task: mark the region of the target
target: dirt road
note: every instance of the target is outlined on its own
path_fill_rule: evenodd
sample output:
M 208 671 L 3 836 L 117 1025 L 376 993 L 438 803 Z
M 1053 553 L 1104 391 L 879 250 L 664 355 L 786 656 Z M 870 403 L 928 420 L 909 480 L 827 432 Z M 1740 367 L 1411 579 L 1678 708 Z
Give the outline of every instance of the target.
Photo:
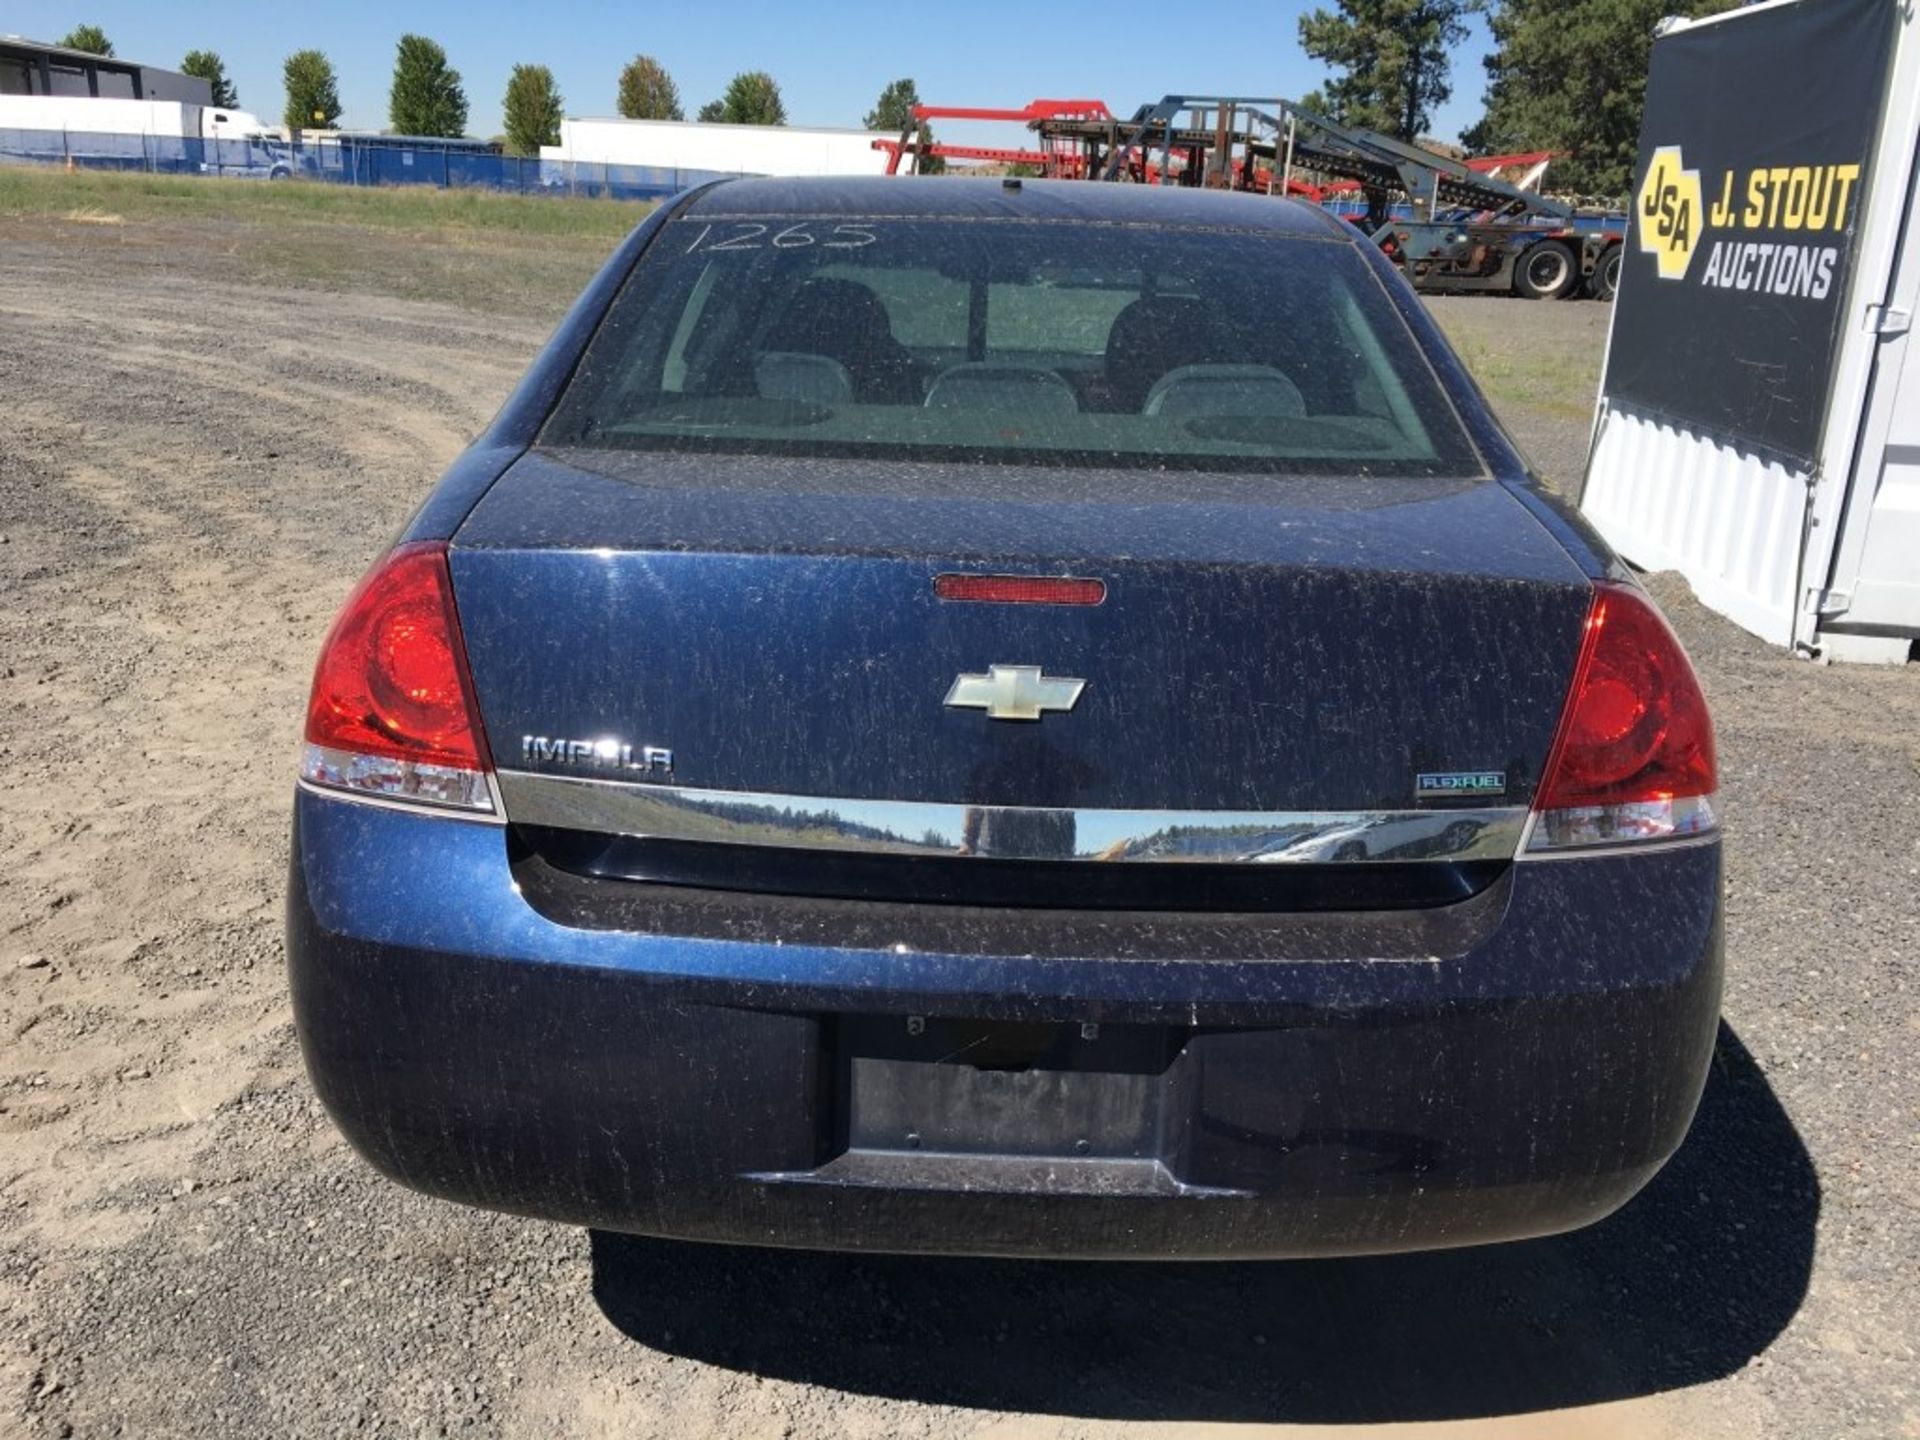
M 1920 1008 L 1913 901 L 1920 862 L 1920 674 L 1816 669 L 1771 652 L 1664 588 L 1720 716 L 1730 848 L 1728 1030 L 1695 1136 L 1651 1190 L 1606 1225 L 1559 1240 L 1455 1254 L 1320 1264 L 1140 1267 L 859 1259 L 700 1248 L 582 1232 L 441 1206 L 378 1181 L 333 1134 L 302 1079 L 280 967 L 279 914 L 289 793 L 310 658 L 343 593 L 506 391 L 553 317 L 300 288 L 228 283 L 217 234 L 0 218 L 0 1118 L 0 1433 L 103 1435 L 445 1433 L 1018 1437 L 1259 1433 L 1515 1436 L 1919 1436 Z M 1441 309 L 1471 343 L 1560 358 L 1600 336 L 1595 308 L 1480 303 Z M 1511 415 L 1551 469 L 1578 465 L 1580 420 L 1547 403 Z

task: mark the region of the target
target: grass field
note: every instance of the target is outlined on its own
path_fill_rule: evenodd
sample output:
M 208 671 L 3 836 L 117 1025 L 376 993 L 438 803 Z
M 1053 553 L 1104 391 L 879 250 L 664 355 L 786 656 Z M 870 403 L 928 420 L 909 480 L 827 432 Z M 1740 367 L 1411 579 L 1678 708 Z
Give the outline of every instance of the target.
M 651 208 L 631 202 L 511 195 L 420 187 L 355 188 L 330 184 L 0 167 L 0 224 L 97 226 L 178 266 L 182 256 L 243 281 L 451 302 L 474 311 L 557 318 L 612 248 Z M 1584 418 L 1592 410 L 1607 307 L 1586 302 L 1557 303 L 1548 326 L 1522 302 L 1497 297 L 1436 303 L 1434 311 L 1489 396 L 1559 420 Z
M 651 208 L 634 202 L 511 195 L 420 187 L 357 188 L 327 184 L 0 167 L 0 223 L 83 225 L 113 232 L 126 244 L 221 267 L 240 280 L 448 301 L 473 309 L 558 315 L 615 245 Z
M 0 168 L 0 214 L 112 214 L 123 220 L 212 219 L 246 223 L 327 222 L 409 231 L 457 230 L 529 236 L 612 239 L 626 233 L 646 208 L 629 202 L 506 195 L 480 190 L 443 190 L 425 186 L 363 188 L 296 181 L 280 182 L 85 170 L 69 174 L 53 168 L 16 166 Z
M 1494 297 L 1474 297 L 1435 309 L 1454 346 L 1487 394 L 1493 399 L 1517 403 L 1559 418 L 1581 420 L 1591 416 L 1599 383 L 1603 344 L 1593 343 L 1559 346 L 1518 343 L 1511 331 L 1524 315 L 1525 306 L 1539 303 L 1570 307 L 1568 314 L 1589 323 L 1581 328 L 1603 330 L 1610 306 L 1584 301 L 1534 302 Z

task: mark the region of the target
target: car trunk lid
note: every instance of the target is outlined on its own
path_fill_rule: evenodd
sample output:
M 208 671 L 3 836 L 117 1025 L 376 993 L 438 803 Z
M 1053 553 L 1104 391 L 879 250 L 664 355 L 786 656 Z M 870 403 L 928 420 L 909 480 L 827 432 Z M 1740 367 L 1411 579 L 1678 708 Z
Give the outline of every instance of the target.
M 1422 775 L 1498 776 L 1465 793 L 1477 804 L 1525 805 L 1545 764 L 1576 657 L 1590 586 L 1578 567 L 1498 483 L 1403 479 L 1299 479 L 588 452 L 531 453 L 485 496 L 456 536 L 451 568 L 479 704 L 501 767 L 760 795 L 1141 811 L 1358 812 L 1461 804 L 1422 792 Z M 1092 577 L 1107 587 L 1100 605 L 978 603 L 938 599 L 935 579 L 949 573 Z M 1071 707 L 1016 721 L 946 702 L 1001 666 L 1083 683 Z M 618 759 L 578 754 L 578 743 L 612 740 Z

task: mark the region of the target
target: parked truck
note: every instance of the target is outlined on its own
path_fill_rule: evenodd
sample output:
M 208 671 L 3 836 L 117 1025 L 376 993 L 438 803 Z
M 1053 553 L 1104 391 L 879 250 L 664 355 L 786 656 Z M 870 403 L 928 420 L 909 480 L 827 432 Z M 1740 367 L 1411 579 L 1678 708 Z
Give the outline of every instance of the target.
M 270 179 L 288 178 L 299 169 L 292 148 L 255 115 L 244 110 L 182 102 L 76 96 L 0 95 L 0 159 L 68 163 L 83 167 L 219 174 Z
M 1618 288 L 1625 217 L 1579 213 L 1573 205 L 1501 178 L 1494 163 L 1455 158 L 1366 129 L 1338 124 L 1290 102 L 1278 102 L 1272 124 L 1274 157 L 1285 173 L 1307 171 L 1323 184 L 1323 195 L 1342 189 L 1364 199 L 1364 210 L 1354 218 L 1423 291 L 1512 293 L 1530 299 L 1555 299 L 1583 295 L 1610 301 Z M 1535 158 L 1534 177 L 1544 176 L 1545 156 Z

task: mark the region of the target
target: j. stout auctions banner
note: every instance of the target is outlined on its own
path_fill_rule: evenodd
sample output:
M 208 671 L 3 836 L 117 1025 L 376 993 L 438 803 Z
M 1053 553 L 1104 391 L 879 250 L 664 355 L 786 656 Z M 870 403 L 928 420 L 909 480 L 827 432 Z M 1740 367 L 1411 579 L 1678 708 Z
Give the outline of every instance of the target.
M 1675 32 L 1654 42 L 1636 175 L 1638 180 L 1606 375 L 1607 396 L 1639 411 L 1810 465 L 1817 452 L 1892 47 L 1896 7 L 1892 0 L 1802 0 L 1738 19 Z

